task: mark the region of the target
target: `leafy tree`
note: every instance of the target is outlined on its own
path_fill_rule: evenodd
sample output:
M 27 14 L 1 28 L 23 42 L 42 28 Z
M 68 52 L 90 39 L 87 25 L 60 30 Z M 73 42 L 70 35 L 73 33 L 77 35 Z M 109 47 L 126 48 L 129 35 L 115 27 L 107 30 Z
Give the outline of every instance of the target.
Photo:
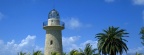
M 142 27 L 140 32 L 142 41 L 141 43 L 144 45 L 144 27 Z
M 95 53 L 97 49 L 93 49 L 92 47 L 93 46 L 89 44 L 91 43 L 87 43 L 84 49 L 85 50 L 79 49 L 79 52 L 78 50 L 74 50 L 70 51 L 69 55 L 100 55 L 97 53 Z
M 75 51 L 73 55 L 84 55 L 82 53 L 77 51 L 76 53 Z
M 71 50 L 69 54 L 70 55 L 84 55 L 82 53 L 77 50 Z
M 21 51 L 22 52 L 18 52 L 18 55 L 30 55 L 30 53 L 26 53 Z
M 87 43 L 85 47 L 84 52 L 81 48 L 80 51 L 80 53 L 81 51 L 83 55 L 90 55 L 97 54 L 94 52 L 98 49 L 92 49 L 92 45 L 89 44 L 91 43 Z
M 77 50 L 71 50 L 69 54 L 69 55 L 73 55 L 77 53 L 74 53 L 79 51 Z
M 33 52 L 33 55 L 43 55 L 42 52 L 38 50 L 39 51 Z
M 142 55 L 142 53 L 137 53 L 136 51 L 136 55 Z
M 60 55 L 60 53 L 56 52 L 52 52 L 51 55 Z
M 63 52 L 63 55 L 67 55 L 67 54 Z
M 17 55 L 26 55 L 26 53 L 24 53 L 22 51 L 17 53 L 19 54 Z
M 22 51 L 17 53 L 19 54 L 18 55 L 43 55 L 43 53 L 42 52 L 38 50 L 39 51 L 33 51 L 33 53 L 32 54 L 30 53 L 22 52 Z
M 122 38 L 125 37 L 129 37 L 124 35 L 128 34 L 127 31 L 126 33 L 124 29 L 119 29 L 119 27 L 115 27 L 111 26 L 112 27 L 107 28 L 109 29 L 103 30 L 103 33 L 100 33 L 96 34 L 96 38 L 98 38 L 98 47 L 99 53 L 101 53 L 105 55 L 109 54 L 110 55 L 115 55 L 119 53 L 121 55 L 122 55 L 122 54 L 124 51 L 127 52 L 128 48 L 125 42 L 129 42 L 125 39 Z

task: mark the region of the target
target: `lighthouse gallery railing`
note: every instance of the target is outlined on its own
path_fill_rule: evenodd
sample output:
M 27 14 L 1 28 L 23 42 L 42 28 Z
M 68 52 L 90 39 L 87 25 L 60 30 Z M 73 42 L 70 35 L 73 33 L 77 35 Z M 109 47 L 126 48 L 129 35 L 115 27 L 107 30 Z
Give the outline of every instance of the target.
M 48 21 L 44 21 L 46 22 L 43 22 L 43 26 L 49 26 L 48 23 Z M 60 22 L 60 26 L 64 27 L 65 25 L 65 23 L 61 21 Z

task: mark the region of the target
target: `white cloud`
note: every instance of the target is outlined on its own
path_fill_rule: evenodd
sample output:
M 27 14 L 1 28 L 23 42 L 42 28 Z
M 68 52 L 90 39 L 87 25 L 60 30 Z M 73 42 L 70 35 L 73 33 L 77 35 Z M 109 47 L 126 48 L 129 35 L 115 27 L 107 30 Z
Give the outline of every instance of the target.
M 63 47 L 66 47 L 63 49 L 67 52 L 68 52 L 74 48 L 75 49 L 80 48 L 76 45 L 76 41 L 78 41 L 80 37 L 81 36 L 72 36 L 70 37 L 62 37 Z
M 133 3 L 137 5 L 144 5 L 144 0 L 133 0 Z
M 127 52 L 132 54 L 137 52 L 140 53 L 144 53 L 144 46 L 135 48 L 129 50 L 129 51 Z
M 43 50 L 43 48 L 38 47 L 40 46 L 35 45 L 35 40 L 36 36 L 34 36 L 28 35 L 26 38 L 21 41 L 21 43 L 17 44 L 16 45 L 15 40 L 13 40 L 9 42 L 8 42 L 5 44 L 1 39 L 0 42 L 0 48 L 1 46 L 0 50 L 0 54 L 3 55 L 17 55 L 17 53 L 21 51 L 26 52 L 32 52 L 34 50 Z
M 114 2 L 116 0 L 106 0 L 104 1 L 109 3 L 111 2 Z
M 0 20 L 4 18 L 4 16 L 0 11 Z
M 75 28 L 80 27 L 81 26 L 81 22 L 80 24 L 79 20 L 73 18 L 69 21 L 70 23 L 69 22 L 70 26 L 70 27 Z
M 83 28 L 88 28 L 92 26 L 91 24 L 83 23 L 77 18 L 64 18 L 63 20 L 66 26 L 66 28 L 72 29 Z
M 92 48 L 97 48 L 97 41 L 89 40 L 86 41 L 82 43 L 77 44 L 77 43 L 80 39 L 80 36 L 73 36 L 71 37 L 63 37 L 63 44 L 64 50 L 65 52 L 69 52 L 71 50 L 75 49 L 79 50 L 79 48 L 84 49 L 85 45 L 88 43 L 89 43 L 94 47 Z
M 81 27 L 82 24 L 81 23 L 77 18 L 70 18 L 70 19 L 65 21 L 67 27 L 71 29 L 73 29 Z
M 10 55 L 8 54 L 13 55 L 17 55 L 17 53 L 21 51 L 26 52 L 33 52 L 33 50 L 39 50 L 43 51 L 43 48 L 39 46 L 38 47 L 35 43 L 36 36 L 34 36 L 28 35 L 25 39 L 21 40 L 21 42 L 20 43 L 16 43 L 16 41 L 14 40 L 10 41 L 6 43 L 2 40 L 0 40 L 0 54 L 3 55 Z M 97 41 L 90 40 L 84 41 L 86 42 L 78 43 L 78 41 L 79 41 L 81 37 L 79 36 L 73 36 L 69 37 L 62 37 L 63 45 L 64 49 L 63 47 L 64 52 L 68 52 L 73 49 L 75 49 L 79 50 L 79 48 L 84 49 L 85 45 L 88 43 L 90 43 L 93 47 L 94 48 L 98 47 L 97 46 Z
M 63 45 L 65 46 L 73 44 L 71 43 L 75 43 L 75 41 L 76 41 L 81 37 L 79 36 L 72 36 L 70 37 L 62 37 L 62 40 L 64 44 Z

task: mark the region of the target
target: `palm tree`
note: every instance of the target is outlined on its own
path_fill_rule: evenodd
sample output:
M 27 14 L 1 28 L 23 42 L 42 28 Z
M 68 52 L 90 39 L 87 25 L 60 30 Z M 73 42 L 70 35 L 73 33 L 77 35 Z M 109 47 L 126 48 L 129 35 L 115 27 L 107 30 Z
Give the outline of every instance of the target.
M 71 50 L 69 54 L 70 55 L 74 55 L 75 52 L 78 52 L 78 50 Z
M 77 50 L 71 50 L 69 54 L 70 55 L 84 55 L 82 53 Z
M 84 48 L 84 52 L 81 48 L 80 51 L 82 54 L 83 55 L 92 55 L 96 53 L 94 52 L 98 49 L 92 49 L 92 45 L 89 44 L 91 43 L 87 43 L 85 49 Z
M 129 42 L 126 40 L 122 38 L 124 37 L 129 37 L 124 35 L 129 34 L 127 33 L 126 33 L 124 29 L 119 29 L 119 27 L 114 27 L 112 26 L 110 27 L 106 30 L 103 30 L 103 33 L 100 33 L 96 34 L 96 38 L 98 38 L 98 47 L 99 53 L 101 53 L 105 55 L 108 55 L 106 54 L 111 55 L 115 55 L 119 53 L 121 55 L 122 55 L 123 51 L 127 52 L 128 48 L 125 42 Z
M 42 52 L 38 50 L 39 51 L 33 52 L 33 55 L 43 55 Z
M 20 51 L 19 53 L 18 51 L 18 55 L 30 55 L 30 53 L 28 53 Z
M 22 52 L 18 52 L 18 55 L 26 55 L 26 53 L 25 53 L 21 51 Z
M 73 55 L 84 55 L 82 53 L 77 51 L 76 53 L 75 51 Z
M 137 53 L 136 51 L 136 55 L 142 55 L 142 53 Z
M 67 55 L 68 54 L 63 52 L 63 55 Z
M 140 33 L 142 35 L 141 38 L 143 41 L 141 42 L 144 46 L 144 27 L 142 27 Z

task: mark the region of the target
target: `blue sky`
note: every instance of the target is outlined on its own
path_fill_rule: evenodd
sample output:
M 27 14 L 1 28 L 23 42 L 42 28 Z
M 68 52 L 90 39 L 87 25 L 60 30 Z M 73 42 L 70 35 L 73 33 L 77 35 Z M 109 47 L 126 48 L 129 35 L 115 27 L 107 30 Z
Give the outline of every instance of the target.
M 40 0 L 0 0 L 0 49 L 0 54 L 7 55 L 7 54 L 11 54 L 15 55 L 18 51 L 25 51 L 23 52 L 33 51 L 33 49 L 38 50 L 42 50 L 42 52 L 44 48 L 45 34 L 45 30 L 43 30 L 43 28 L 42 23 L 48 19 L 48 12 L 54 8 L 60 13 L 61 21 L 65 22 L 66 25 L 64 30 L 62 31 L 63 37 L 63 44 L 64 48 L 62 49 L 66 52 L 69 52 L 69 50 L 74 49 L 83 48 L 86 43 L 90 43 L 95 47 L 96 47 L 97 39 L 95 39 L 95 34 L 102 32 L 102 30 L 107 28 L 110 26 L 120 27 L 122 29 L 126 29 L 126 30 L 129 34 L 128 33 L 129 37 L 125 39 L 127 39 L 128 40 L 127 45 L 129 49 L 128 53 L 142 52 L 144 51 L 144 47 L 142 46 L 140 37 L 139 32 L 141 27 L 144 26 L 144 0 L 88 0 Z

